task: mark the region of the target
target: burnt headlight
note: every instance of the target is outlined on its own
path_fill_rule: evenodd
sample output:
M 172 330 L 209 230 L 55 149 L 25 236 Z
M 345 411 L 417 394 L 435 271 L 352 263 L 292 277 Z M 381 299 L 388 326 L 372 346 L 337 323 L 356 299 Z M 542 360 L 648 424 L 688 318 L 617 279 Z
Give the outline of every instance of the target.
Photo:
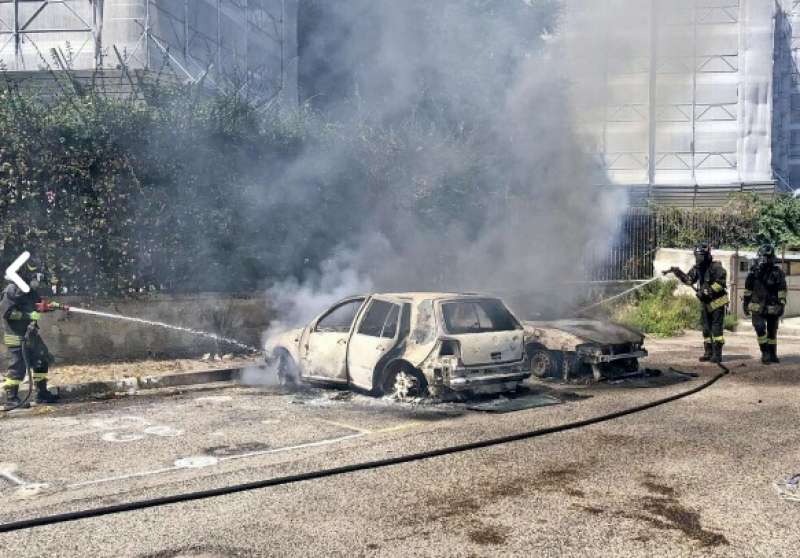
M 591 357 L 595 357 L 602 356 L 603 352 L 601 348 L 595 345 L 581 345 L 576 348 L 576 351 L 579 355 Z

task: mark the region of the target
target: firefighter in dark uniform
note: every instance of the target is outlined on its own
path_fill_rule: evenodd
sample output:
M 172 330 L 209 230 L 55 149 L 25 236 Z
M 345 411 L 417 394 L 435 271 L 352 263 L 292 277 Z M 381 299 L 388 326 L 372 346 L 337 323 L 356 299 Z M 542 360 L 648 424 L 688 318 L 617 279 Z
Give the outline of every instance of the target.
M 47 389 L 48 373 L 51 357 L 46 346 L 39 336 L 36 325 L 42 314 L 63 307 L 60 304 L 43 300 L 37 292 L 39 272 L 38 264 L 30 259 L 19 269 L 18 274 L 31 288 L 27 294 L 14 283 L 9 284 L 2 293 L 0 309 L 4 324 L 4 342 L 10 356 L 10 364 L 3 383 L 5 399 L 3 410 L 15 408 L 21 404 L 18 394 L 19 387 L 24 380 L 27 372 L 25 358 L 33 371 L 33 379 L 36 391 L 35 401 L 40 404 L 54 403 L 58 398 Z M 23 357 L 23 343 L 27 352 Z
M 722 360 L 722 350 L 725 342 L 724 335 L 724 321 L 726 305 L 730 302 L 726 287 L 727 273 L 719 261 L 713 261 L 709 244 L 703 241 L 694 248 L 695 264 L 687 274 L 676 267 L 671 268 L 667 271 L 672 273 L 686 285 L 694 286 L 697 282 L 696 295 L 702 305 L 701 315 L 704 339 L 704 354 L 699 360 L 703 362 L 710 361 L 719 364 Z
M 777 333 L 780 319 L 784 312 L 787 298 L 787 286 L 784 271 L 775 263 L 775 248 L 768 243 L 759 248 L 756 263 L 751 269 L 746 279 L 743 303 L 743 309 L 746 316 L 752 315 L 752 323 L 758 337 L 758 341 L 762 356 L 762 364 L 780 363 L 777 354 Z

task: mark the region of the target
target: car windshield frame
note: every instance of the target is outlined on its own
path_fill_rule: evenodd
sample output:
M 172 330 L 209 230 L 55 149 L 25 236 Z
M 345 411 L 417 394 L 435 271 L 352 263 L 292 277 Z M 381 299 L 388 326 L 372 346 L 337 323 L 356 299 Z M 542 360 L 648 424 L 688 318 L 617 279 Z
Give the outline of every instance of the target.
M 447 299 L 439 301 L 437 305 L 440 317 L 441 328 L 446 334 L 453 335 L 480 334 L 485 333 L 496 333 L 522 330 L 523 328 L 519 321 L 501 299 L 497 298 L 459 298 L 455 299 Z M 500 306 L 505 313 L 508 320 L 508 327 L 476 328 L 463 328 L 453 327 L 452 322 L 452 316 L 449 316 L 445 308 L 447 305 L 474 304 L 480 304 L 482 303 L 494 303 Z M 487 317 L 494 322 L 494 320 L 487 309 L 482 307 Z

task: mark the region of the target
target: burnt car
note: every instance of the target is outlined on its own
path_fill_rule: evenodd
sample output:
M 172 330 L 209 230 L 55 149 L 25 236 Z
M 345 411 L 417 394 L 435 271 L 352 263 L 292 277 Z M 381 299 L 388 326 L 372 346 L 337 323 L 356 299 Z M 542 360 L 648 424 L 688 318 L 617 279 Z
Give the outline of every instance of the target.
M 429 395 L 501 393 L 517 389 L 530 375 L 525 346 L 525 330 L 523 324 L 511 313 L 500 299 L 476 294 L 430 293 L 390 293 L 350 297 L 341 301 L 321 314 L 305 327 L 284 333 L 267 347 L 267 357 L 276 363 L 281 381 L 298 381 L 352 386 L 376 395 L 394 395 L 405 398 Z
M 526 336 L 526 352 L 530 361 L 531 373 L 538 377 L 551 377 L 568 381 L 577 377 L 591 375 L 595 381 L 635 372 L 639 369 L 639 359 L 648 355 L 644 345 L 644 336 L 641 332 L 619 324 L 588 319 L 566 319 L 551 321 L 524 321 Z
M 542 322 L 521 322 L 499 298 L 476 294 L 436 293 L 385 293 L 350 297 L 337 303 L 310 322 L 306 327 L 286 332 L 270 342 L 266 352 L 267 359 L 276 365 L 280 380 L 285 383 L 302 382 L 343 385 L 358 388 L 377 396 L 390 394 L 402 399 L 408 397 L 489 394 L 515 391 L 531 375 L 569 380 L 578 375 L 591 374 L 595 379 L 638 369 L 638 359 L 647 355 L 642 334 L 626 327 L 593 320 L 565 320 Z

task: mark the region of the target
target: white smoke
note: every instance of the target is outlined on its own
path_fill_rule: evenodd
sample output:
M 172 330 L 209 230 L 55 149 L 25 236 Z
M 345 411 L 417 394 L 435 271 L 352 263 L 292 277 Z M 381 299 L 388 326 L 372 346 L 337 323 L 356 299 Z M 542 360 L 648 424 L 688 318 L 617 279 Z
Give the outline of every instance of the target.
M 564 285 L 587 278 L 586 256 L 600 258 L 609 247 L 627 200 L 625 192 L 601 187 L 606 181 L 592 138 L 582 133 L 573 95 L 594 95 L 603 86 L 601 73 L 586 71 L 578 81 L 573 73 L 584 67 L 602 68 L 609 52 L 590 48 L 606 30 L 592 27 L 590 13 L 602 9 L 584 1 L 587 17 L 577 21 L 580 29 L 564 33 L 549 21 L 530 20 L 530 28 L 513 25 L 503 10 L 520 10 L 513 0 L 498 3 L 492 17 L 471 9 L 480 2 L 347 2 L 337 3 L 337 16 L 353 27 L 335 50 L 329 41 L 319 41 L 317 56 L 354 71 L 354 102 L 328 108 L 338 119 L 330 144 L 309 150 L 290 170 L 291 182 L 272 195 L 298 204 L 315 197 L 327 176 L 347 175 L 355 153 L 370 149 L 369 134 L 383 134 L 375 144 L 383 145 L 388 134 L 394 147 L 371 169 L 370 191 L 361 184 L 370 212 L 361 216 L 361 231 L 351 231 L 338 250 L 323 262 L 309 262 L 303 280 L 290 279 L 273 285 L 268 293 L 276 320 L 263 337 L 267 347 L 279 332 L 302 325 L 342 297 L 362 292 L 431 290 L 488 292 L 524 300 L 525 311 L 548 306 L 562 311 L 576 299 L 577 291 Z M 456 128 L 425 121 L 417 109 L 427 98 L 446 99 L 447 109 L 464 117 Z M 337 228 L 341 216 L 318 212 L 320 228 Z M 554 1 L 530 0 L 530 14 L 547 13 L 541 7 Z M 569 53 L 581 50 L 580 64 L 569 62 Z M 359 33 L 367 12 L 371 33 Z M 637 53 L 620 52 L 623 58 Z
M 303 281 L 292 278 L 274 284 L 267 290 L 267 297 L 271 305 L 271 312 L 278 317 L 262 335 L 262 344 L 268 352 L 273 347 L 275 338 L 287 330 L 304 326 L 318 314 L 338 301 L 354 294 L 368 293 L 373 290 L 373 284 L 370 278 L 360 273 L 354 263 L 358 254 L 346 249 L 341 249 L 329 259 L 321 263 L 319 271 L 312 269 Z

